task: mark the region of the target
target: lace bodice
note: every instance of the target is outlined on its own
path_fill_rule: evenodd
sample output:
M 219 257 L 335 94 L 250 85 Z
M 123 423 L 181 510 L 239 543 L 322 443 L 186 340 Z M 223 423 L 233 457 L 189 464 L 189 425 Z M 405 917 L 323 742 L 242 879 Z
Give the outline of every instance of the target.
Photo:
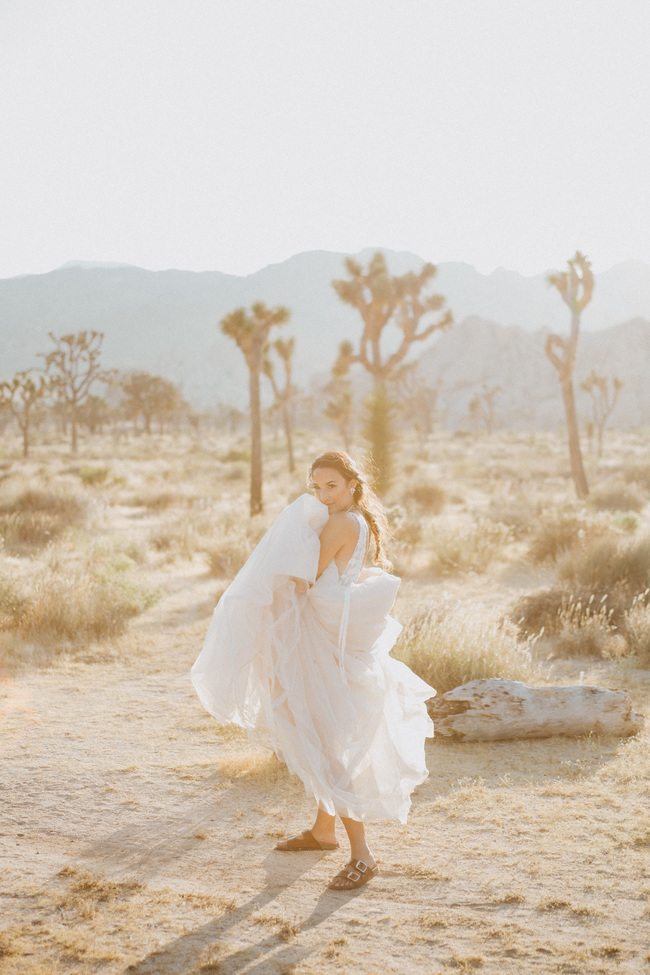
M 339 583 L 342 585 L 348 585 L 357 582 L 365 561 L 368 535 L 368 526 L 365 518 L 359 512 L 353 512 L 359 523 L 359 536 L 353 553 L 344 569 L 339 575 Z

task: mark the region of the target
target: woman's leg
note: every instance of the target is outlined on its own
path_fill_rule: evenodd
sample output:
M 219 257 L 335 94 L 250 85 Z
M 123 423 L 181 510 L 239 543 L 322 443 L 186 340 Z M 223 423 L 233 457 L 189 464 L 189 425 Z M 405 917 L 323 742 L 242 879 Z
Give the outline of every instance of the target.
M 336 843 L 335 825 L 336 817 L 327 813 L 319 807 L 314 824 L 311 828 L 312 835 L 321 843 Z
M 351 862 L 363 861 L 370 870 L 376 865 L 376 861 L 367 843 L 364 824 L 353 819 L 340 817 L 350 841 L 351 853 Z M 350 889 L 353 884 L 345 877 L 333 877 L 329 885 L 333 888 Z M 366 874 L 369 880 L 370 874 Z

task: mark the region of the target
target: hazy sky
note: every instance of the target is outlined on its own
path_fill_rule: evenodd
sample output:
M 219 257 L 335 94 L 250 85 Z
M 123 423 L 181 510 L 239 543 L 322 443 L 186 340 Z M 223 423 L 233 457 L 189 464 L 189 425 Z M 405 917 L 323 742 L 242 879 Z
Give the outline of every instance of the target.
M 464 260 L 487 272 L 500 265 L 530 274 L 561 266 L 580 247 L 600 271 L 629 258 L 650 262 L 650 3 L 646 0 L 173 0 L 0 0 L 0 104 L 3 137 L 0 153 L 0 277 L 48 270 L 72 259 L 127 262 L 150 268 L 216 269 L 243 275 L 309 248 L 352 252 L 368 246 L 410 250 L 431 261 Z

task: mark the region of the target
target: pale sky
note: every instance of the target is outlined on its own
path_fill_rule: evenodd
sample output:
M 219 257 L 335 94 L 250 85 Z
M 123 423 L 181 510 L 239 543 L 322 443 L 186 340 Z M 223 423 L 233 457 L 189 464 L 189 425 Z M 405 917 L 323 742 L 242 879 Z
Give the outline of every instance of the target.
M 629 258 L 650 262 L 650 2 L 644 0 L 167 0 L 0 0 L 0 218 L 0 277 L 47 271 L 73 259 L 130 263 L 151 269 L 176 268 L 246 274 L 308 249 L 354 252 L 369 246 L 411 251 L 434 263 L 461 259 L 487 272 L 501 265 L 530 275 L 563 265 L 578 247 L 590 257 L 597 272 Z

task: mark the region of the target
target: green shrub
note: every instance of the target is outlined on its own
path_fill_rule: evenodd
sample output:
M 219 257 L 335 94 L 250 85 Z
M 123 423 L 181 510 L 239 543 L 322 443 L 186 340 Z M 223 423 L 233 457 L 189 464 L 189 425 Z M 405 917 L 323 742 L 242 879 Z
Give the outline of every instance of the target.
M 82 466 L 76 473 L 80 480 L 85 484 L 89 486 L 94 486 L 102 484 L 106 481 L 110 472 L 110 468 L 106 466 L 100 466 L 96 467 L 88 466 Z
M 440 694 L 474 679 L 496 677 L 529 681 L 535 674 L 528 645 L 517 641 L 516 628 L 508 621 L 496 622 L 477 619 L 465 605 L 447 606 L 429 610 L 414 617 L 404 628 L 393 651 L 395 657 L 405 663 L 419 676 L 437 690 Z

